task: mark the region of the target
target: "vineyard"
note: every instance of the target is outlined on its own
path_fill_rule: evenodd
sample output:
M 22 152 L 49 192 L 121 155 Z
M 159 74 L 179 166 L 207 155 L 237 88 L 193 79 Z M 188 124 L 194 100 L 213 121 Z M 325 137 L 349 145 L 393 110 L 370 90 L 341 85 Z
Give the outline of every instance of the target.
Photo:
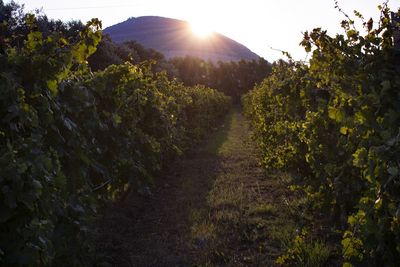
M 359 32 L 349 15 L 341 24 L 345 34 L 332 36 L 320 28 L 305 33 L 301 44 L 310 55 L 309 62 L 279 60 L 270 66 L 267 61 L 213 65 L 193 58 L 177 59 L 161 64 L 151 60 L 138 63 L 130 61 L 132 51 L 107 41 L 102 43 L 102 22 L 95 18 L 87 23 L 54 21 L 41 14 L 24 13 L 17 4 L 0 2 L 0 266 L 351 266 L 398 266 L 400 260 L 400 45 L 397 38 L 400 28 L 386 4 L 380 7 L 380 21 L 374 22 L 354 12 L 363 27 Z M 182 83 L 160 66 L 175 64 L 185 75 Z M 118 57 L 118 65 L 101 62 L 108 56 L 115 60 L 119 48 L 130 55 Z M 237 99 L 243 92 L 242 107 L 232 105 Z M 231 70 L 235 70 L 243 80 L 233 81 Z M 258 83 L 263 72 L 271 72 L 262 82 Z M 221 88 L 212 89 L 206 84 L 221 84 Z M 222 74 L 206 77 L 210 70 Z M 247 86 L 259 83 L 249 92 Z M 99 46 L 103 50 L 92 58 Z
M 40 20 L 29 14 L 17 20 L 11 6 L 1 7 L 6 18 L 0 29 L 5 35 L 2 40 L 0 61 L 1 115 L 0 141 L 1 145 L 0 176 L 1 197 L 0 262 L 1 266 L 70 266 L 89 265 L 87 257 L 91 250 L 89 225 L 99 208 L 107 202 L 122 197 L 126 192 L 137 190 L 150 183 L 153 176 L 202 138 L 212 129 L 229 108 L 230 99 L 217 91 L 203 86 L 187 87 L 175 82 L 168 81 L 163 74 L 153 75 L 146 66 L 138 67 L 128 63 L 109 67 L 103 71 L 91 73 L 87 67 L 87 58 L 94 52 L 101 37 L 101 22 L 93 20 L 78 30 L 72 25 L 49 25 L 55 27 L 46 32 L 41 29 Z
M 372 19 L 363 23 L 367 34 L 363 36 L 355 29 L 353 20 L 341 22 L 346 35 L 329 36 L 326 32 L 318 28 L 304 34 L 302 44 L 307 51 L 313 51 L 309 64 L 294 62 L 279 62 L 274 66 L 273 73 L 243 99 L 247 115 L 251 120 L 256 139 L 263 151 L 263 164 L 269 169 L 278 169 L 291 172 L 293 178 L 292 190 L 305 193 L 315 222 L 302 225 L 300 233 L 293 240 L 293 246 L 279 261 L 287 265 L 296 264 L 303 253 L 302 242 L 328 242 L 330 238 L 340 240 L 344 266 L 396 266 L 400 259 L 400 190 L 399 184 L 400 132 L 400 64 L 400 46 L 394 47 L 393 34 L 398 27 L 391 20 L 390 13 L 386 6 L 382 6 L 379 26 L 375 28 Z M 329 228 L 321 232 L 317 222 Z M 361 14 L 356 13 L 359 19 L 365 21 Z

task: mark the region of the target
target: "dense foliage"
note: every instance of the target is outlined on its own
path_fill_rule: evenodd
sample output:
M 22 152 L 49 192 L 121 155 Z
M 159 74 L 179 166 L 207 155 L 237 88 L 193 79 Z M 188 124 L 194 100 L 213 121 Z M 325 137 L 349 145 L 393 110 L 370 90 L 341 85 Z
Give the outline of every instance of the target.
M 255 135 L 262 149 L 264 163 L 268 168 L 288 170 L 293 173 L 297 188 L 306 192 L 316 214 L 320 214 L 334 223 L 332 231 L 341 235 L 342 256 L 346 266 L 396 266 L 400 261 L 400 148 L 400 61 L 399 44 L 394 45 L 394 32 L 400 29 L 399 25 L 392 21 L 388 8 L 384 5 L 381 9 L 381 17 L 379 22 L 367 21 L 356 11 L 355 15 L 361 19 L 365 28 L 365 36 L 357 31 L 351 19 L 341 22 L 346 34 L 332 37 L 318 27 L 311 32 L 305 32 L 302 44 L 312 55 L 309 64 L 294 62 L 279 62 L 275 64 L 271 76 L 266 79 L 243 99 L 247 115 L 251 118 Z M 286 257 L 286 264 L 296 264 L 290 261 L 297 257 Z
M 108 35 L 104 35 L 97 48 L 96 52 L 89 57 L 88 61 L 90 68 L 94 71 L 104 70 L 104 69 L 113 64 L 121 64 L 125 62 L 129 62 L 133 64 L 139 64 L 148 61 L 152 61 L 154 64 L 150 66 L 154 74 L 155 73 L 166 71 L 168 77 L 172 79 L 178 76 L 177 69 L 159 52 L 151 48 L 146 48 L 134 41 L 129 41 L 122 43 L 115 43 L 110 39 Z
M 92 74 L 87 65 L 87 58 L 94 53 L 101 38 L 101 23 L 95 19 L 84 25 L 77 23 L 64 24 L 56 21 L 48 21 L 46 17 L 23 13 L 18 5 L 12 3 L 5 5 L 0 1 L 0 182 L 0 266 L 89 266 L 91 261 L 91 231 L 88 226 L 102 202 L 117 198 L 132 188 L 138 189 L 151 181 L 151 177 L 159 170 L 212 129 L 219 118 L 225 114 L 229 106 L 230 99 L 217 91 L 204 87 L 186 87 L 181 84 L 169 81 L 164 74 L 153 75 L 147 66 L 139 67 L 131 64 L 113 65 L 102 71 Z
M 201 59 L 188 56 L 183 58 L 175 58 L 170 60 L 170 62 L 177 70 L 178 78 L 186 85 L 191 86 L 197 84 L 201 84 L 215 88 L 232 97 L 234 101 L 240 102 L 241 96 L 246 93 L 257 84 L 261 82 L 271 71 L 271 64 L 262 58 L 257 61 L 256 60 L 248 61 L 242 60 L 238 62 L 220 62 L 214 63 L 209 61 L 207 62 Z
M 257 61 L 256 60 L 248 61 L 242 60 L 238 62 L 220 62 L 214 63 L 210 61 L 205 61 L 199 58 L 188 56 L 181 58 L 166 59 L 162 53 L 150 48 L 146 48 L 134 41 L 130 41 L 122 43 L 114 43 L 108 36 L 104 36 L 98 47 L 97 51 L 89 57 L 88 61 L 92 70 L 103 70 L 110 65 L 115 64 L 121 64 L 125 62 L 129 62 L 133 64 L 137 64 L 150 60 L 155 62 L 151 68 L 154 73 L 165 71 L 170 79 L 176 78 L 179 81 L 183 82 L 186 86 L 204 85 L 216 89 L 233 98 L 233 100 L 239 102 L 241 96 L 263 80 L 271 71 L 271 64 L 262 58 Z

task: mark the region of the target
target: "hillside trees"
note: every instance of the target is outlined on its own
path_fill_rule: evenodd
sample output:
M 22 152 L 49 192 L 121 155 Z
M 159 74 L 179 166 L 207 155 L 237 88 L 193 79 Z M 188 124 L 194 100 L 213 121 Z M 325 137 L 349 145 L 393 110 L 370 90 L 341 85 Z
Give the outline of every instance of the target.
M 240 97 L 245 93 L 263 80 L 271 71 L 271 64 L 262 58 L 258 60 L 248 61 L 242 60 L 238 62 L 219 62 L 215 64 L 209 61 L 207 62 L 201 59 L 188 56 L 184 58 L 174 58 L 169 61 L 175 66 L 179 73 L 178 77 L 184 84 L 188 85 L 203 84 L 219 90 L 232 97 L 236 101 L 240 101 Z
M 391 19 L 389 10 L 384 4 L 381 8 L 381 17 L 379 23 L 375 23 L 371 20 L 364 22 L 365 36 L 356 30 L 352 20 L 342 21 L 345 34 L 332 37 L 320 28 L 305 33 L 301 44 L 312 54 L 309 64 L 294 62 L 279 62 L 274 68 L 270 77 L 266 79 L 244 98 L 246 112 L 251 119 L 257 139 L 263 151 L 263 159 L 265 166 L 289 171 L 293 173 L 297 188 L 307 193 L 308 198 L 314 207 L 314 213 L 330 218 L 332 225 L 342 236 L 342 255 L 346 266 L 395 266 L 400 260 L 399 194 L 400 122 L 400 84 L 399 51 L 393 42 L 393 33 L 400 28 Z M 284 258 L 287 264 L 296 256 Z M 359 18 L 364 19 L 359 12 L 354 12 Z
M 172 79 L 178 75 L 176 68 L 170 63 L 169 63 L 161 53 L 151 48 L 146 48 L 134 41 L 129 41 L 119 44 L 113 42 L 108 35 L 104 35 L 95 53 L 88 58 L 88 62 L 91 69 L 95 71 L 103 70 L 113 64 L 120 64 L 125 62 L 129 62 L 133 64 L 140 64 L 144 62 L 151 61 L 153 62 L 151 68 L 154 73 L 165 71 L 170 79 Z
M 238 62 L 221 62 L 214 63 L 210 61 L 205 61 L 199 58 L 188 56 L 181 58 L 175 58 L 168 60 L 159 52 L 150 48 L 146 48 L 134 41 L 129 41 L 122 43 L 114 43 L 108 36 L 104 36 L 98 47 L 97 51 L 88 58 L 89 64 L 92 70 L 103 70 L 110 65 L 115 64 L 120 64 L 124 62 L 129 62 L 133 64 L 139 64 L 148 61 L 153 61 L 154 63 L 151 68 L 154 73 L 165 71 L 170 79 L 176 79 L 182 82 L 187 86 L 203 85 L 217 89 L 227 95 L 232 97 L 234 101 L 239 102 L 241 96 L 263 80 L 271 71 L 271 64 L 262 58 L 257 61 L 256 60 L 248 61 L 242 60 Z

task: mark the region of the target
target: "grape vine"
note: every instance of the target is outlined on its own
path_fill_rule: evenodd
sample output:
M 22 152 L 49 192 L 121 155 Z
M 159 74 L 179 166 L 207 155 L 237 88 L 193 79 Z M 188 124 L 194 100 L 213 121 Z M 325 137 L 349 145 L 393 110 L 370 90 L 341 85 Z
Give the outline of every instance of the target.
M 153 176 L 212 129 L 229 108 L 230 98 L 212 89 L 204 87 L 187 87 L 166 78 L 165 74 L 154 75 L 147 66 L 136 66 L 129 63 L 110 66 L 102 72 L 91 73 L 86 60 L 94 52 L 101 38 L 101 22 L 95 18 L 85 25 L 77 23 L 65 24 L 48 20 L 34 14 L 24 14 L 15 3 L 5 5 L 0 0 L 0 118 L 0 262 L 0 266 L 92 266 L 93 245 L 91 224 L 102 205 L 118 198 L 130 190 L 137 190 L 150 183 Z
M 267 168 L 287 170 L 293 174 L 297 188 L 306 192 L 316 211 L 324 213 L 342 235 L 341 245 L 344 264 L 348 266 L 395 266 L 400 260 L 400 183 L 399 179 L 400 161 L 400 81 L 399 48 L 394 45 L 394 32 L 399 30 L 399 25 L 392 20 L 390 11 L 385 4 L 379 7 L 381 14 L 379 23 L 374 24 L 372 19 L 366 22 L 358 11 L 354 14 L 364 21 L 365 35 L 354 28 L 354 21 L 349 19 L 342 22 L 345 34 L 332 37 L 320 28 L 305 33 L 301 44 L 312 56 L 309 63 L 280 61 L 275 64 L 271 75 L 243 98 L 246 113 L 251 120 L 256 137 L 263 151 L 263 162 Z

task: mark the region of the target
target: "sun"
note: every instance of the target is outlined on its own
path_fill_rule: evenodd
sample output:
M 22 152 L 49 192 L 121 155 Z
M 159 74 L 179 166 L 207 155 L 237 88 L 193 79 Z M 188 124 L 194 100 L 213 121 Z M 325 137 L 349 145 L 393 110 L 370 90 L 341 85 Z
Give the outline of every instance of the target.
M 208 37 L 214 32 L 210 26 L 211 25 L 209 25 L 203 21 L 193 21 L 191 22 L 190 23 L 190 27 L 193 33 L 197 36 L 201 38 L 205 38 Z

